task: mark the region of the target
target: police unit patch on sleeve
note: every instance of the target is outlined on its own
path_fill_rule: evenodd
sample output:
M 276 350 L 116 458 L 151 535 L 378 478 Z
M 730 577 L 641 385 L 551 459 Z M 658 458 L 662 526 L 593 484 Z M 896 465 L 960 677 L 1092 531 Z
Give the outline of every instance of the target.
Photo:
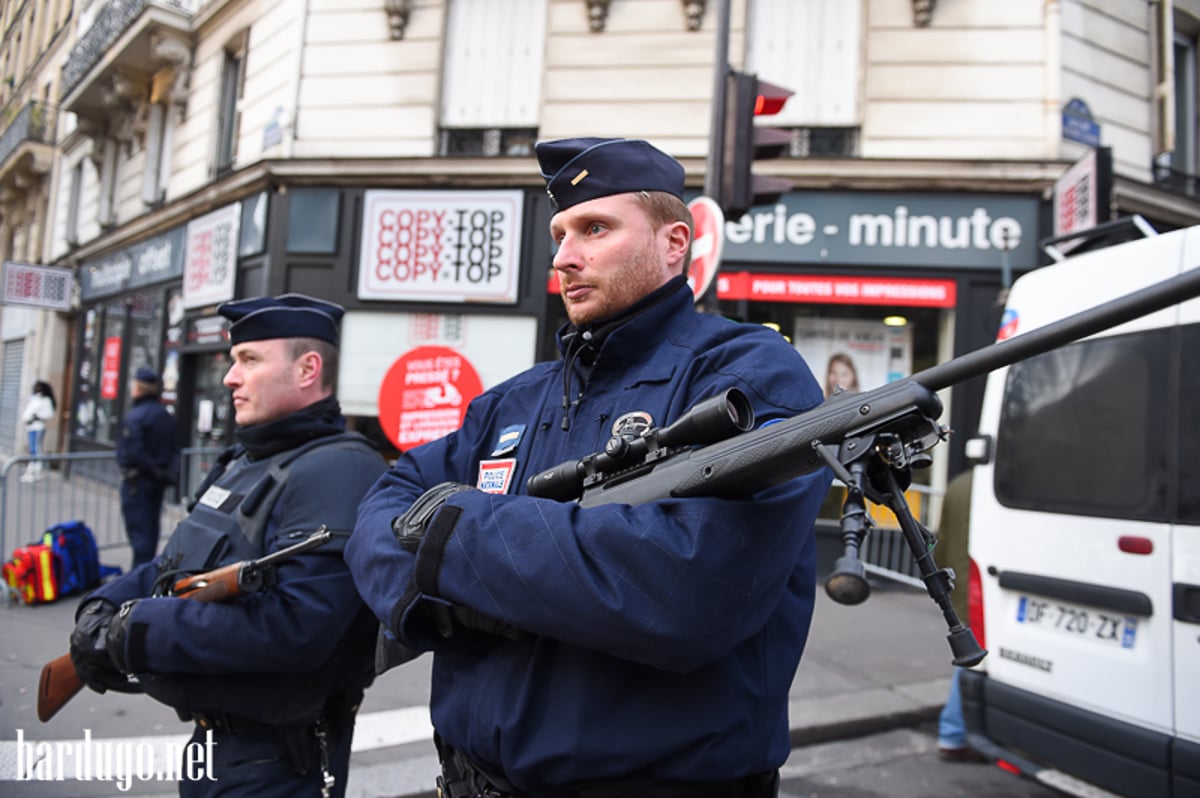
M 486 493 L 499 494 L 504 494 L 508 492 L 517 461 L 513 458 L 506 459 L 486 460 L 480 462 L 476 488 Z
M 515 451 L 527 426 L 521 424 L 508 426 L 502 429 L 499 434 L 496 442 L 495 447 L 490 456 L 495 457 L 500 457 Z

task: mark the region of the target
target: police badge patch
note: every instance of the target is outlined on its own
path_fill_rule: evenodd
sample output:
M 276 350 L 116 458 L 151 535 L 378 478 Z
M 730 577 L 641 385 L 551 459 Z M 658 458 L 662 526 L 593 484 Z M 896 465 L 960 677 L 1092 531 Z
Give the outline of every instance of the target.
M 614 421 L 611 434 L 615 437 L 624 437 L 629 438 L 638 437 L 653 427 L 653 420 L 651 414 L 645 411 L 632 411 L 622 415 Z
M 493 460 L 486 460 L 480 462 L 476 488 L 486 493 L 499 494 L 506 494 L 510 486 L 513 473 L 515 469 L 516 460 L 512 458 Z

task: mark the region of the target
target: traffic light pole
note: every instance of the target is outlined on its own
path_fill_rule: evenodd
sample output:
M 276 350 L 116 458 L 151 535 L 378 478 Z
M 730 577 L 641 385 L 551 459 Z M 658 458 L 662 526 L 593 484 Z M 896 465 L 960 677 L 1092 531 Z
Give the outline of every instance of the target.
M 728 52 L 731 0 L 717 0 L 716 6 L 717 20 L 715 43 L 713 75 L 712 110 L 709 135 L 709 146 L 704 184 L 704 195 L 714 199 L 719 196 L 720 184 L 725 167 L 724 156 L 726 108 L 728 75 L 730 71 L 728 63 Z M 700 301 L 700 309 L 706 312 L 717 312 L 718 305 L 717 292 L 717 282 L 714 278 Z

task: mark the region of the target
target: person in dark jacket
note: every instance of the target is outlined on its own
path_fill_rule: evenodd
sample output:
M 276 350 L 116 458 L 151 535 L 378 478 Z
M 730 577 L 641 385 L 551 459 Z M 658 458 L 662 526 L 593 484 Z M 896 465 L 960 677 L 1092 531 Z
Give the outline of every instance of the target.
M 165 488 L 178 479 L 180 449 L 175 418 L 161 402 L 161 380 L 156 372 L 146 366 L 136 370 L 132 388 L 132 405 L 123 418 L 116 449 L 116 459 L 123 477 L 119 490 L 122 514 L 133 554 L 132 567 L 150 562 L 157 552 L 160 535 L 160 518 Z
M 354 522 L 357 503 L 387 465 L 363 435 L 348 433 L 334 391 L 340 306 L 300 294 L 224 302 L 217 311 L 230 321 L 232 363 L 223 383 L 233 391 L 237 443 L 222 455 L 199 488 L 189 513 L 154 560 L 97 589 L 79 606 L 70 654 L 83 683 L 100 692 L 110 689 L 142 691 L 175 709 L 181 718 L 195 725 L 178 787 L 182 796 L 238 795 L 287 796 L 344 795 L 355 715 L 365 689 L 372 682 L 377 624 L 361 601 L 341 554 Z M 186 575 L 260 557 L 305 540 L 323 526 L 333 533 L 333 541 L 282 561 L 269 570 L 260 589 L 218 604 L 169 596 L 169 588 Z M 197 768 L 186 759 L 213 754 Z
M 831 478 L 826 468 L 739 500 L 701 497 L 587 507 L 528 495 L 526 481 L 543 470 L 602 450 L 609 439 L 672 424 L 694 405 L 732 387 L 748 395 L 759 425 L 801 413 L 822 402 L 822 390 L 802 358 L 776 331 L 697 312 L 686 278 L 692 235 L 681 164 L 643 140 L 589 138 L 538 143 L 536 152 L 555 211 L 549 230 L 558 249 L 553 260 L 569 322 L 558 334 L 562 360 L 538 364 L 476 397 L 458 431 L 405 453 L 365 496 L 345 555 L 360 591 L 384 626 L 384 647 L 396 656 L 384 666 L 433 651 L 431 712 L 442 768 L 440 794 L 456 796 L 776 796 L 779 767 L 789 755 L 788 693 L 810 628 L 815 584 L 814 520 Z

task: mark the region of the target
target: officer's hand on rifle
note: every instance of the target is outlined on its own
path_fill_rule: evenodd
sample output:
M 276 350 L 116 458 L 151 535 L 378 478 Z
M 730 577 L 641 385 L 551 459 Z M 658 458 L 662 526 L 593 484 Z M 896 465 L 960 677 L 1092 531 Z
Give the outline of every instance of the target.
M 134 606 L 140 601 L 136 599 L 124 602 L 120 609 L 110 622 L 105 633 L 105 647 L 110 659 L 118 671 L 127 674 L 131 672 L 129 664 L 126 645 L 131 616 Z
M 109 653 L 107 643 L 108 628 L 119 611 L 116 605 L 105 599 L 95 599 L 84 604 L 78 613 L 76 625 L 70 637 L 70 654 L 71 660 L 81 681 L 96 692 L 103 693 L 110 689 L 122 692 L 136 692 L 136 688 L 130 684 L 125 674 L 121 672 Z
M 402 548 L 411 553 L 416 554 L 434 516 L 442 507 L 448 498 L 460 492 L 477 490 L 469 485 L 444 481 L 423 493 L 404 514 L 393 519 L 392 524 L 393 531 Z M 457 628 L 467 628 L 516 640 L 528 637 L 527 633 L 507 623 L 490 617 L 468 607 L 447 605 L 437 602 L 424 602 L 425 612 L 443 637 L 451 637 Z M 451 528 L 458 514 L 449 521 Z
M 392 524 L 393 531 L 403 549 L 411 553 L 416 554 L 433 517 L 449 497 L 460 492 L 477 490 L 472 487 L 464 484 L 449 482 L 443 482 L 426 491 L 414 502 L 404 514 L 393 519 Z

